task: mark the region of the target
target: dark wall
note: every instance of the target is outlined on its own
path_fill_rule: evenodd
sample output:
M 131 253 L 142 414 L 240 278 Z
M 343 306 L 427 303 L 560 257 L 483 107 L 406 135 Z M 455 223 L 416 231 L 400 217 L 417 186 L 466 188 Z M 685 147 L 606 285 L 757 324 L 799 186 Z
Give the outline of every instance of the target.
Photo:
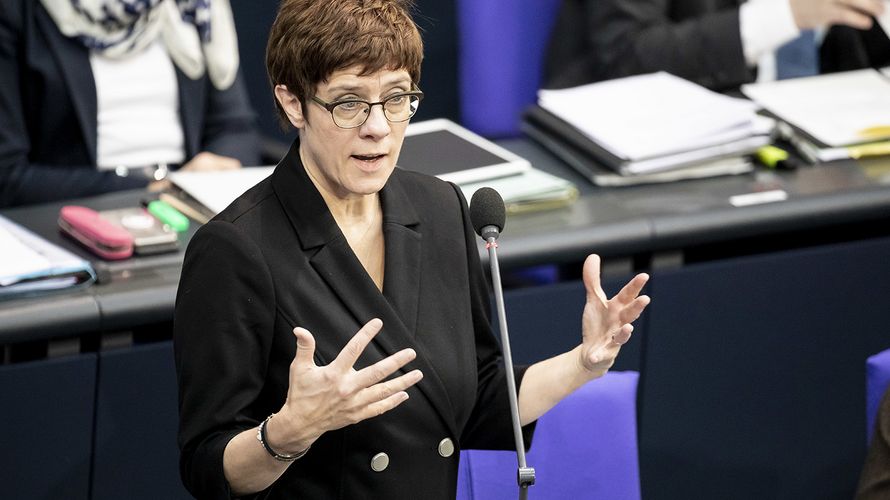
M 454 0 L 418 0 L 416 4 L 415 20 L 420 28 L 425 45 L 425 57 L 420 85 L 426 96 L 415 120 L 421 120 L 438 117 L 446 117 L 458 121 L 457 70 L 457 41 L 456 8 Z M 239 1 L 231 2 L 238 32 L 241 57 L 241 66 L 248 88 L 251 101 L 258 115 L 260 130 L 264 135 L 289 142 L 294 133 L 286 134 L 278 126 L 271 92 L 266 74 L 264 56 L 268 33 L 275 16 L 278 2 L 271 0 L 257 0 L 249 2 Z

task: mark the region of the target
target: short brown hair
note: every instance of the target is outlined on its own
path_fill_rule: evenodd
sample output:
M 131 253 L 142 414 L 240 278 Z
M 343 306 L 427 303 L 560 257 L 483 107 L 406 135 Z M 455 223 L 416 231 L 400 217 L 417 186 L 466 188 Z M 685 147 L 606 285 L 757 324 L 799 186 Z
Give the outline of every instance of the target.
M 411 0 L 282 0 L 270 32 L 266 53 L 266 66 L 272 88 L 282 83 L 305 107 L 308 99 L 314 94 L 316 85 L 328 79 L 335 71 L 358 65 L 363 66 L 363 74 L 371 74 L 384 69 L 406 69 L 414 83 L 419 82 L 423 48 L 419 32 L 409 12 L 413 7 Z M 276 100 L 276 107 L 283 124 L 289 123 L 282 107 Z

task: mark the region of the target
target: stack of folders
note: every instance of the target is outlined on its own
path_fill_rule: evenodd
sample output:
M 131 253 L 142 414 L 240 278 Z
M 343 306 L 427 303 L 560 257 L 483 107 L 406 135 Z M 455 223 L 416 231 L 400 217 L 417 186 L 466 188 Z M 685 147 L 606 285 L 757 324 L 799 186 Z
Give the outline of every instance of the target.
M 0 215 L 0 299 L 15 297 L 51 290 L 65 289 L 89 284 L 95 281 L 95 272 L 87 261 L 62 248 L 51 243 Z
M 524 132 L 563 159 L 597 185 L 626 185 L 744 173 L 753 170 L 748 154 L 770 142 L 775 121 L 757 115 L 755 105 L 749 101 L 718 94 L 693 83 L 663 72 L 595 83 L 568 89 L 539 91 L 537 104 L 525 112 L 522 125 Z
M 781 121 L 780 131 L 798 150 L 800 154 L 812 163 L 872 156 L 890 155 L 890 69 L 879 70 L 866 69 L 862 70 L 742 86 L 742 92 Z

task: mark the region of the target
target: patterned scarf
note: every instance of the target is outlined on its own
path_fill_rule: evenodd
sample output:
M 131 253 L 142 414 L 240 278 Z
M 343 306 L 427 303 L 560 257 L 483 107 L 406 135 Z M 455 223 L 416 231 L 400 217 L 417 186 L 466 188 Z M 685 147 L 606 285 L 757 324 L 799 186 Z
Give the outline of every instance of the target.
M 40 0 L 63 34 L 77 40 L 89 49 L 111 58 L 121 58 L 140 51 L 160 37 L 173 61 L 189 78 L 197 79 L 203 76 L 205 67 L 214 86 L 221 90 L 228 88 L 235 79 L 239 63 L 235 28 L 229 0 Z

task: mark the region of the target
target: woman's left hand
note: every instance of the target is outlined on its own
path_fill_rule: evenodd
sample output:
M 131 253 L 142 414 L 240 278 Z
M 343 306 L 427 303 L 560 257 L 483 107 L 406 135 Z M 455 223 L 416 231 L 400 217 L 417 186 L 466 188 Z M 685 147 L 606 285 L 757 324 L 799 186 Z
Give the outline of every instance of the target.
M 596 255 L 590 255 L 585 261 L 583 268 L 583 279 L 586 290 L 586 302 L 582 316 L 582 334 L 583 340 L 580 351 L 580 367 L 594 377 L 602 375 L 612 366 L 622 345 L 629 340 L 633 329 L 632 322 L 638 318 L 650 301 L 649 296 L 639 295 L 649 278 L 648 274 L 638 274 L 623 287 L 621 291 L 609 300 L 601 287 L 600 276 L 600 258 Z

